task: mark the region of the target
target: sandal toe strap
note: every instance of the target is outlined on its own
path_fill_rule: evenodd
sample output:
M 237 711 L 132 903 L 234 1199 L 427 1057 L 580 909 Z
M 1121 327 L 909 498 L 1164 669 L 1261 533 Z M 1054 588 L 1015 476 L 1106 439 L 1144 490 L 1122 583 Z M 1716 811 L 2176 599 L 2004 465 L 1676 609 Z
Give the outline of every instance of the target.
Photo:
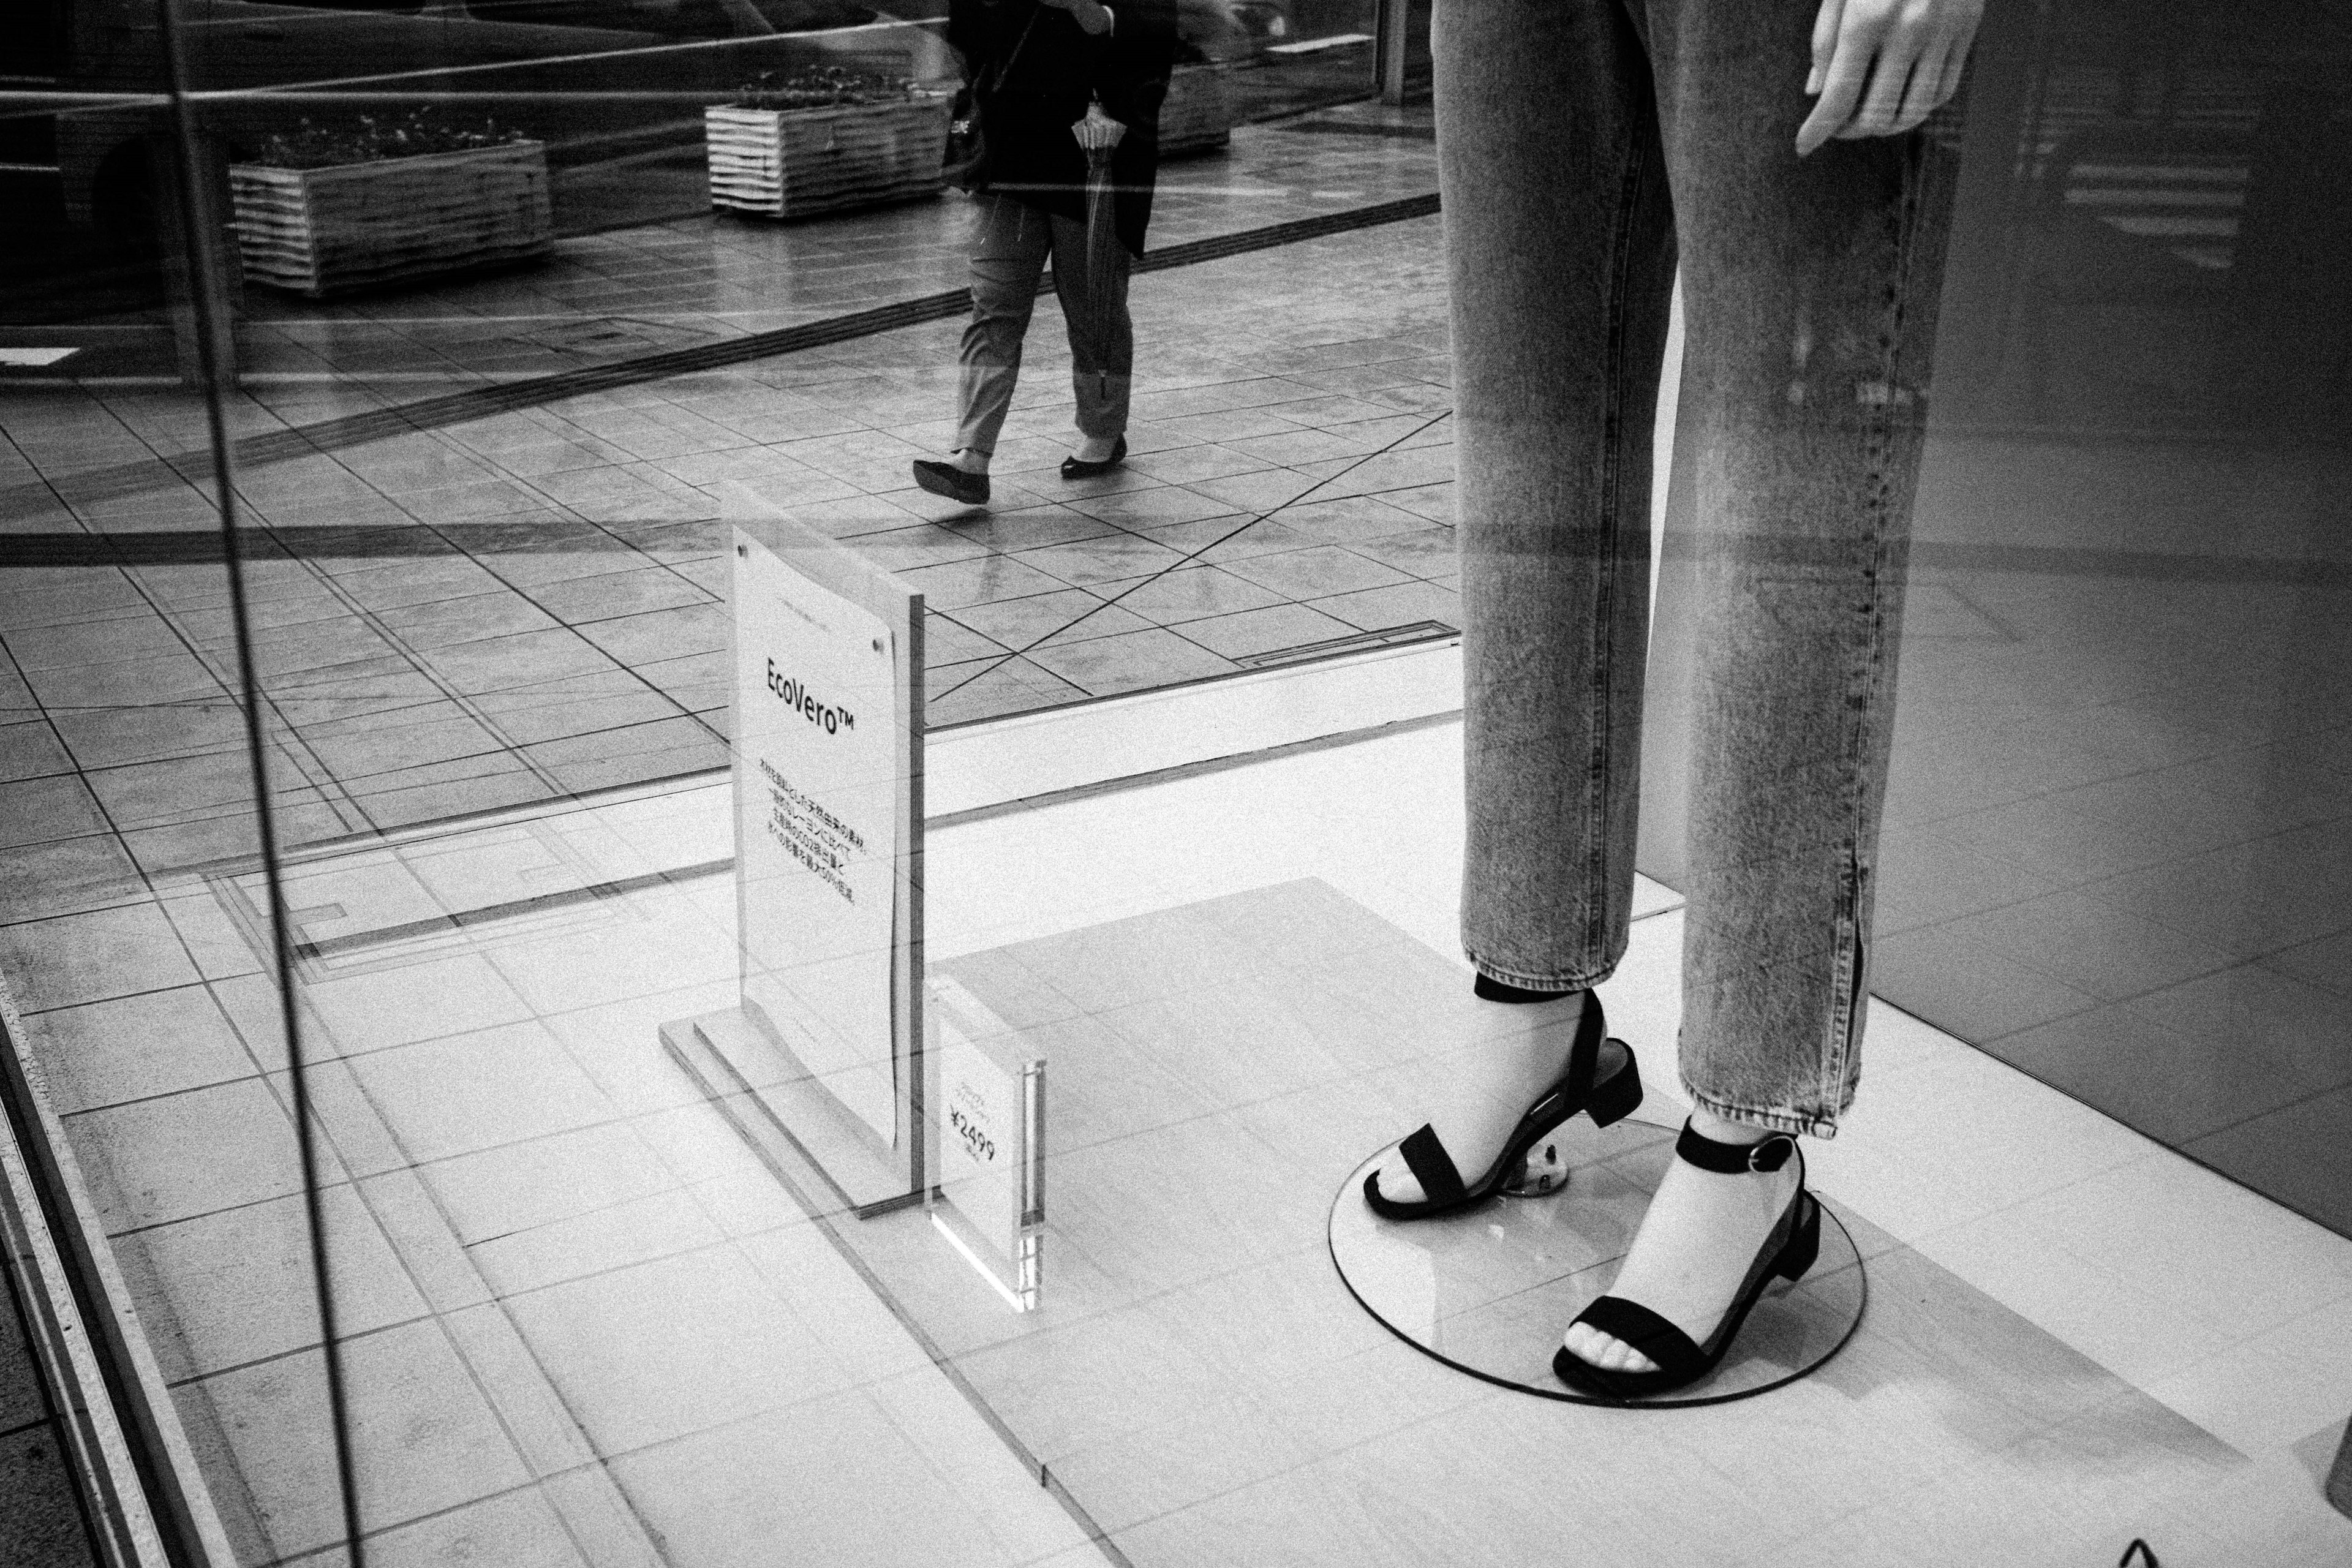
M 1645 1355 L 1665 1374 L 1675 1377 L 1705 1369 L 1706 1358 L 1698 1347 L 1681 1329 L 1651 1310 L 1628 1300 L 1603 1295 L 1586 1307 L 1575 1320 L 1613 1338 Z
M 1431 1124 L 1425 1124 L 1401 1142 L 1400 1152 L 1421 1187 L 1425 1200 L 1436 1203 L 1454 1203 L 1467 1196 L 1467 1189 L 1456 1166 Z

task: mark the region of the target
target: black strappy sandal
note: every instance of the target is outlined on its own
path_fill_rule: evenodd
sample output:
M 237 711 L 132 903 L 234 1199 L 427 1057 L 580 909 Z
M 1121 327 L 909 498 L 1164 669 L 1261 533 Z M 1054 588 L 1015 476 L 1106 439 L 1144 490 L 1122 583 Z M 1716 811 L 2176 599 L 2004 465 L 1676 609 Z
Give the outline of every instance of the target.
M 1363 1191 L 1366 1202 L 1377 1215 L 1391 1220 L 1427 1219 L 1478 1205 L 1506 1190 L 1520 1176 L 1528 1152 L 1549 1133 L 1580 1111 L 1588 1112 L 1596 1126 L 1603 1128 L 1630 1114 L 1642 1102 L 1643 1091 L 1633 1051 L 1624 1041 L 1608 1038 L 1601 999 L 1589 992 L 1565 1071 L 1527 1110 L 1495 1161 L 1475 1184 L 1466 1184 L 1432 1126 L 1426 1123 L 1399 1144 L 1399 1150 L 1425 1195 L 1420 1202 L 1398 1202 L 1380 1193 L 1377 1170 L 1366 1175 Z
M 1696 1343 L 1677 1326 L 1639 1303 L 1607 1294 L 1591 1302 L 1576 1319 L 1640 1352 L 1656 1365 L 1650 1373 L 1612 1372 L 1599 1368 L 1570 1353 L 1563 1344 L 1552 1359 L 1556 1376 L 1570 1386 L 1617 1401 L 1674 1390 L 1700 1380 L 1717 1368 L 1753 1308 L 1775 1276 L 1795 1282 L 1811 1268 L 1818 1255 L 1822 1216 L 1820 1202 L 1804 1187 L 1802 1156 L 1793 1137 L 1779 1132 L 1751 1145 L 1706 1139 L 1686 1122 L 1675 1148 L 1676 1157 L 1702 1169 L 1727 1174 L 1777 1172 L 1793 1153 L 1801 1163 L 1798 1191 L 1765 1241 L 1730 1307 L 1704 1347 Z

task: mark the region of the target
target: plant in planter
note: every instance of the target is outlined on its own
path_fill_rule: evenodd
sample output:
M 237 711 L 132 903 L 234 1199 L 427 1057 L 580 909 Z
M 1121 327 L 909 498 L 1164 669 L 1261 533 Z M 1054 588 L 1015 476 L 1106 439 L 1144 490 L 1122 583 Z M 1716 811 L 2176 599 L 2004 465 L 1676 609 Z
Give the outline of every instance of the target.
M 907 79 L 834 66 L 803 69 L 778 80 L 767 74 L 741 91 L 734 104 L 706 109 L 705 130 L 711 201 L 716 207 L 785 219 L 931 195 L 940 190 L 950 105 L 949 96 L 924 90 Z
M 1204 60 L 1195 63 L 1178 63 L 1171 73 L 1168 92 L 1160 109 L 1158 150 L 1162 157 L 1212 150 L 1228 144 L 1234 120 L 1224 66 Z
M 295 132 L 269 136 L 256 159 L 230 166 L 229 176 L 240 258 L 248 279 L 314 298 L 346 290 L 514 262 L 544 255 L 553 244 L 549 178 L 543 145 L 508 127 L 449 125 L 421 110 L 399 118 L 361 117 L 353 123 L 316 125 L 306 119 Z

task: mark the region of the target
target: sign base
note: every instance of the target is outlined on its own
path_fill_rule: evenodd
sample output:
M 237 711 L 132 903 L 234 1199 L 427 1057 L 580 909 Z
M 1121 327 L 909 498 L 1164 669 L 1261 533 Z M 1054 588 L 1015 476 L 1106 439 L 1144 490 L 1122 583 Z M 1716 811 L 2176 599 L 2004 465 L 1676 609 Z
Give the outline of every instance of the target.
M 924 1195 L 920 1187 L 908 1188 L 907 1161 L 881 1148 L 868 1128 L 739 1006 L 662 1025 L 659 1031 L 664 1048 L 770 1166 L 796 1184 L 810 1172 L 823 1187 L 810 1195 L 863 1217 L 920 1203 Z

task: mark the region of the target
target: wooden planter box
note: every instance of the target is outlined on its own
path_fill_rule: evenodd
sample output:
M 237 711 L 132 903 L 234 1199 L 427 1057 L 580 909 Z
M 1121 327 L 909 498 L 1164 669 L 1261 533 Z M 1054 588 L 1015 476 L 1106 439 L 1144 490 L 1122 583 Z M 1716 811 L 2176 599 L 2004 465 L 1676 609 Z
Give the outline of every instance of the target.
M 1204 151 L 1228 144 L 1234 119 L 1223 68 L 1212 65 L 1178 66 L 1172 74 L 1160 116 L 1159 150 L 1161 156 Z
M 547 253 L 553 245 L 549 179 L 543 143 L 522 142 L 315 169 L 232 165 L 229 174 L 240 258 L 248 280 L 312 297 L 531 258 Z
M 710 197 L 714 206 L 782 219 L 925 196 L 940 191 L 951 101 L 944 95 L 922 94 L 903 101 L 835 108 L 778 110 L 712 106 L 704 111 Z

